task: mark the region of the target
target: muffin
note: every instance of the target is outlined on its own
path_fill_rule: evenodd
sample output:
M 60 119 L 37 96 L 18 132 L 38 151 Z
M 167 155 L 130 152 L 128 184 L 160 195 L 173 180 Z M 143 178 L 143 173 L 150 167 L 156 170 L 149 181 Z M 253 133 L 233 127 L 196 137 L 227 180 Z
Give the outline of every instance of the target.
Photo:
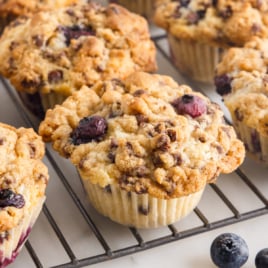
M 254 157 L 257 161 L 267 165 L 268 163 L 268 77 L 267 73 L 268 61 L 268 39 L 255 38 L 247 43 L 241 48 L 230 48 L 216 68 L 215 84 L 217 92 L 222 96 L 225 104 L 229 110 L 236 131 L 241 139 L 245 144 L 248 154 Z
M 178 85 L 171 77 L 167 76 L 142 72 L 135 72 L 123 80 L 114 79 L 96 83 L 90 89 L 85 86 L 66 99 L 63 104 L 47 111 L 45 119 L 40 123 L 39 132 L 45 142 L 52 142 L 53 148 L 62 156 L 70 159 L 77 169 L 92 205 L 102 214 L 123 225 L 141 228 L 149 228 L 167 225 L 179 220 L 191 212 L 198 204 L 207 183 L 215 182 L 220 173 L 230 173 L 241 164 L 244 158 L 244 148 L 242 142 L 238 140 L 232 127 L 224 123 L 223 114 L 218 105 L 212 102 L 204 96 L 185 85 Z
M 227 48 L 234 47 L 241 47 L 254 36 L 263 37 L 267 36 L 268 16 L 268 1 L 246 0 L 235 1 L 225 0 L 216 1 L 212 0 L 192 0 L 182 1 L 163 0 L 162 4 L 157 5 L 154 21 L 157 25 L 167 31 L 168 40 L 172 60 L 180 72 L 195 80 L 208 83 L 213 84 L 214 73 L 216 64 L 221 60 L 222 55 Z
M 32 129 L 20 128 L 15 128 L 6 124 L 0 123 L 0 160 L 1 158 L 0 177 L 0 267 L 4 267 L 13 262 L 19 253 L 31 230 L 42 208 L 45 198 L 45 192 L 48 179 L 48 170 L 41 160 L 44 155 L 44 144 L 41 138 Z
M 160 1 L 158 0 L 134 0 L 136 1 L 130 0 L 110 0 L 110 3 L 116 3 L 125 7 L 129 10 L 135 13 L 139 14 L 143 16 L 150 21 L 152 18 L 154 13 L 155 3 L 156 1 Z
M 12 21 L 19 17 L 20 16 L 30 16 L 30 15 L 42 10 L 49 10 L 69 5 L 73 4 L 79 1 L 80 0 L 47 0 L 43 1 L 33 0 L 0 0 L 0 34 L 6 26 Z
M 46 110 L 61 102 L 74 91 L 79 89 L 83 85 L 90 86 L 99 80 L 114 78 L 123 78 L 134 71 L 142 71 L 151 72 L 156 71 L 155 46 L 151 39 L 146 20 L 141 16 L 131 13 L 121 6 L 111 4 L 105 7 L 92 2 L 87 4 L 79 4 L 53 11 L 40 12 L 23 22 L 10 25 L 3 34 L 0 40 L 0 74 L 7 78 L 20 94 L 21 98 L 34 113 L 42 116 Z

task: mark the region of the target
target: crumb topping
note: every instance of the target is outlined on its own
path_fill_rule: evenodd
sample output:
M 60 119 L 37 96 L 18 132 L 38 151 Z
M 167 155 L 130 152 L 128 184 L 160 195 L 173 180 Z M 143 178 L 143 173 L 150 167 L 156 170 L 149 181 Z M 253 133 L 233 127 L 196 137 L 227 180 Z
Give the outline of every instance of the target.
M 10 229 L 17 225 L 24 216 L 24 215 L 28 213 L 32 206 L 35 206 L 39 199 L 45 195 L 45 191 L 48 180 L 48 171 L 45 165 L 41 161 L 44 155 L 44 144 L 39 136 L 31 129 L 19 128 L 17 129 L 6 124 L 0 123 L 0 159 L 1 163 L 0 170 L 0 233 L 1 233 Z
M 202 189 L 206 183 L 213 182 L 220 173 L 229 173 L 240 165 L 244 157 L 244 147 L 238 139 L 232 127 L 224 123 L 223 113 L 217 104 L 213 103 L 209 99 L 185 85 L 179 85 L 171 78 L 167 76 L 138 72 L 132 74 L 124 80 L 110 80 L 99 82 L 90 88 L 85 86 L 71 96 L 61 105 L 56 106 L 53 110 L 48 110 L 44 121 L 40 124 L 39 133 L 46 142 L 52 141 L 54 149 L 63 156 L 70 159 L 80 172 L 82 179 L 89 180 L 93 183 L 97 183 L 104 188 L 114 183 L 118 183 L 122 189 L 139 193 L 145 193 L 162 198 L 172 198 L 190 194 Z M 187 109 L 177 111 L 176 104 L 182 100 L 187 103 Z
M 84 85 L 90 86 L 99 80 L 114 78 L 122 78 L 134 71 L 142 70 L 150 72 L 156 70 L 156 63 L 155 56 L 156 50 L 154 44 L 150 38 L 147 21 L 142 17 L 128 11 L 122 7 L 112 3 L 106 7 L 93 3 L 79 4 L 45 12 L 40 12 L 29 18 L 19 20 L 7 27 L 0 40 L 0 57 L 1 63 L 0 72 L 4 77 L 8 78 L 17 90 L 32 93 L 38 91 L 44 94 L 54 91 L 66 96 Z
M 178 1 L 168 0 L 158 0 L 154 20 L 157 25 L 165 29 L 171 34 L 177 38 L 207 43 L 223 47 L 237 46 L 241 46 L 246 42 L 250 40 L 252 36 L 256 36 L 263 37 L 267 36 L 267 32 L 268 21 L 267 17 L 268 13 L 268 5 L 266 1 L 248 0 L 230 1 L 232 0 L 182 0 Z

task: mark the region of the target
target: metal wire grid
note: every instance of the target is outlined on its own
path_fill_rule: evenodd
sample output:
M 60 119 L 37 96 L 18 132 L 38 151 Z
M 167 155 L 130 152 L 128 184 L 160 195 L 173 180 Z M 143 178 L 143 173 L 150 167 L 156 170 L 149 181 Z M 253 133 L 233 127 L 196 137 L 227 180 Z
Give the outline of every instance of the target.
M 139 230 L 134 228 L 129 229 L 136 242 L 135 245 L 114 250 L 109 244 L 89 213 L 80 200 L 80 198 L 75 192 L 55 160 L 51 152 L 47 148 L 46 155 L 54 169 L 71 198 L 73 202 L 94 234 L 101 245 L 105 253 L 83 258 L 78 258 L 72 249 L 72 245 L 68 242 L 48 207 L 44 204 L 43 212 L 52 228 L 70 260 L 71 261 L 54 266 L 50 268 L 63 267 L 68 268 L 83 267 L 117 258 L 142 251 L 189 237 L 221 227 L 266 214 L 268 213 L 268 201 L 266 197 L 242 170 L 238 169 L 236 173 L 263 205 L 263 207 L 249 211 L 243 213 L 237 208 L 220 188 L 215 184 L 210 185 L 211 189 L 215 192 L 232 214 L 233 215 L 220 220 L 210 221 L 202 210 L 197 207 L 194 212 L 202 223 L 200 226 L 181 231 L 174 225 L 167 226 L 169 234 L 149 240 L 145 240 Z M 21 103 L 13 89 L 7 81 L 3 79 L 1 79 L 10 98 L 11 98 L 27 126 L 35 128 L 35 124 Z M 25 245 L 30 256 L 35 266 L 40 268 L 45 267 L 38 255 L 35 248 L 28 239 Z M 153 38 L 162 56 L 169 60 L 169 55 L 158 45 L 158 41 L 165 39 L 166 35 L 161 35 Z

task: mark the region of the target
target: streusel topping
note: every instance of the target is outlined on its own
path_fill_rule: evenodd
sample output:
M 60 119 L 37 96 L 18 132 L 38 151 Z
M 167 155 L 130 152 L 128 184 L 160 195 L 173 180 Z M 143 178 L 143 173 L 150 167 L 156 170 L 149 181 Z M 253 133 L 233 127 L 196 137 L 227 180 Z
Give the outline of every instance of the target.
M 167 76 L 137 72 L 122 80 L 115 79 L 97 83 L 90 88 L 84 86 L 67 99 L 62 105 L 58 105 L 52 110 L 47 111 L 45 119 L 40 125 L 39 132 L 45 141 L 52 141 L 54 149 L 63 156 L 70 159 L 82 175 L 83 179 L 87 178 L 103 187 L 107 187 L 111 184 L 118 183 L 122 189 L 139 193 L 148 193 L 153 196 L 164 198 L 180 197 L 201 190 L 206 184 L 215 180 L 220 173 L 229 173 L 238 167 L 244 159 L 244 148 L 242 143 L 238 140 L 232 127 L 224 123 L 223 113 L 217 104 L 213 103 L 209 99 L 185 85 L 179 85 L 171 78 Z

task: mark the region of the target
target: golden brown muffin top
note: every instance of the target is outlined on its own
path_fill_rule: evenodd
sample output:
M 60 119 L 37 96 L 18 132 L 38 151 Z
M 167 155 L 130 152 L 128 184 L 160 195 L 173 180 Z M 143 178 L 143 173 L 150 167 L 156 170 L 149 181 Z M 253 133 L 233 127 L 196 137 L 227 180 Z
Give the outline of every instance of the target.
M 241 0 L 237 1 L 227 0 L 181 0 L 177 1 L 167 0 L 160 0 L 156 10 L 154 20 L 157 25 L 165 29 L 174 36 L 181 39 L 190 40 L 223 47 L 236 46 L 241 46 L 248 41 L 254 36 L 262 37 L 267 36 L 268 30 L 268 5 L 267 1 L 249 0 Z
M 39 136 L 31 129 L 27 129 L 22 127 L 17 129 L 11 126 L 1 123 L 0 124 L 0 160 L 1 164 L 0 169 L 0 232 L 6 231 L 14 227 L 19 224 L 23 217 L 28 214 L 31 210 L 45 194 L 45 191 L 49 176 L 47 168 L 41 160 L 44 155 L 44 144 L 40 136 Z
M 153 196 L 166 199 L 183 196 L 201 190 L 207 183 L 215 181 L 219 174 L 231 172 L 241 164 L 244 158 L 244 148 L 242 143 L 238 140 L 232 127 L 224 123 L 223 113 L 217 104 L 213 103 L 206 97 L 187 86 L 178 84 L 168 76 L 137 72 L 122 80 L 115 79 L 97 83 L 91 88 L 83 87 L 68 98 L 62 105 L 58 105 L 52 110 L 48 110 L 44 121 L 40 123 L 39 133 L 46 142 L 52 141 L 54 149 L 64 157 L 69 158 L 78 169 L 83 179 L 96 183 L 103 187 L 116 183 L 123 189 L 140 193 L 148 193 Z
M 155 47 L 149 35 L 148 24 L 144 18 L 128 11 L 122 7 L 112 4 L 105 7 L 92 2 L 88 4 L 79 4 L 51 11 L 38 13 L 26 20 L 20 19 L 6 28 L 0 40 L 0 72 L 4 77 L 8 78 L 17 90 L 31 93 L 39 91 L 45 94 L 54 91 L 66 96 L 83 85 L 91 85 L 100 80 L 112 78 L 122 78 L 134 71 L 140 70 L 152 72 L 156 70 Z

